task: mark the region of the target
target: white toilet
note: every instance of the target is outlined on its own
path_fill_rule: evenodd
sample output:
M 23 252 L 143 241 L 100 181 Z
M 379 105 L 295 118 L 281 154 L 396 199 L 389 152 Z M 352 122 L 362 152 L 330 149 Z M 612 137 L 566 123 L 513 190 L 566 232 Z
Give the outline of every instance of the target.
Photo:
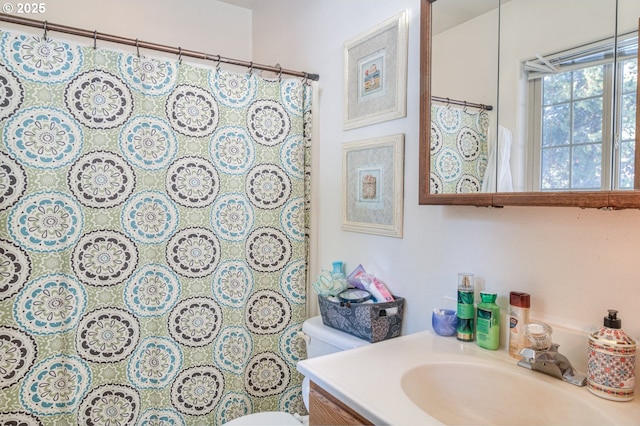
M 320 316 L 316 316 L 305 321 L 302 328 L 303 332 L 306 336 L 307 357 L 311 358 L 351 349 L 371 344 L 369 342 L 324 325 Z M 243 416 L 226 423 L 225 425 L 234 426 L 265 426 L 270 425 L 289 426 L 299 426 L 308 422 L 307 418 L 297 417 L 289 413 L 283 412 L 262 412 Z M 309 380 L 305 378 L 302 384 L 302 394 L 305 406 L 309 409 Z

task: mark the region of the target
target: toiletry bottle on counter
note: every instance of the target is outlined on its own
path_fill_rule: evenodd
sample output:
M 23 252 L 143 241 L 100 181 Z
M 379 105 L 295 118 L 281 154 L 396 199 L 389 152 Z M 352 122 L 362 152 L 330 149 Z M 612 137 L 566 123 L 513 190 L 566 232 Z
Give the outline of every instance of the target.
M 497 293 L 480 292 L 481 302 L 477 307 L 476 332 L 476 340 L 478 345 L 486 349 L 495 350 L 499 348 L 500 322 L 500 308 L 495 302 L 497 297 Z
M 332 275 L 336 278 L 342 278 L 346 279 L 346 277 L 344 271 L 344 263 L 341 261 L 336 261 L 332 262 Z
M 463 341 L 473 341 L 475 328 L 474 323 L 475 312 L 474 301 L 474 285 L 473 280 L 475 276 L 471 273 L 458 273 L 458 280 L 457 305 L 457 310 L 456 314 L 458 318 L 457 333 L 457 339 Z
M 634 398 L 636 345 L 634 340 L 621 330 L 621 321 L 617 316 L 617 310 L 609 309 L 607 317 L 604 317 L 604 327 L 589 335 L 587 369 L 587 386 L 590 392 L 603 398 L 616 401 L 628 401 Z
M 513 357 L 519 359 L 523 358 L 519 354 L 525 345 L 525 339 L 524 332 L 526 324 L 529 323 L 530 295 L 527 293 L 511 291 L 510 293 L 509 332 L 509 354 Z

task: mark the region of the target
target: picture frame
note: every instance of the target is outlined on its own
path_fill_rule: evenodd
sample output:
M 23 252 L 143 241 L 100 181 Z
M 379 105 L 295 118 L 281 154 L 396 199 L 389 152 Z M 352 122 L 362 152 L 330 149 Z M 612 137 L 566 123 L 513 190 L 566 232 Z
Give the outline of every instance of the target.
M 342 230 L 402 238 L 403 234 L 404 172 L 404 133 L 351 142 L 343 144 L 342 179 L 342 211 Z
M 406 116 L 407 51 L 408 47 L 408 12 L 405 10 L 344 43 L 344 118 L 343 129 L 351 129 Z

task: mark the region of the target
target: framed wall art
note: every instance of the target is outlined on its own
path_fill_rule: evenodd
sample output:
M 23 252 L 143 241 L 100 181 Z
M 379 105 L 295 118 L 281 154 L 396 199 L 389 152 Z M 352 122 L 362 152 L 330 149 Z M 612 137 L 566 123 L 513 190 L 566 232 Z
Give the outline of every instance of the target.
M 405 10 L 373 28 L 344 43 L 344 129 L 351 129 L 406 116 L 407 43 L 408 31 L 408 12 Z
M 352 142 L 343 144 L 343 215 L 342 230 L 376 234 L 401 238 L 403 234 L 404 133 L 376 138 Z

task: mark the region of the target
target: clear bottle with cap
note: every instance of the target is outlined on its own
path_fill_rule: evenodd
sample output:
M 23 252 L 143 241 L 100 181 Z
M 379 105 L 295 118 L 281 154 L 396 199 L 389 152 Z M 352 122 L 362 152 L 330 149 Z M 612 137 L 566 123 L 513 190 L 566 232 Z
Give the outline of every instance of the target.
M 478 345 L 486 349 L 495 350 L 499 348 L 500 322 L 500 308 L 495 302 L 497 297 L 497 293 L 484 292 L 480 292 L 481 303 L 478 304 L 477 308 L 476 331 L 476 340 Z
M 617 401 L 628 401 L 634 398 L 636 345 L 634 340 L 621 330 L 621 319 L 617 318 L 618 310 L 608 309 L 608 316 L 604 318 L 604 327 L 593 333 L 589 336 L 588 351 L 588 361 L 587 386 L 590 392 L 602 398 Z
M 509 324 L 509 353 L 513 358 L 521 359 L 520 352 L 525 347 L 525 337 L 524 335 L 525 327 L 529 322 L 530 299 L 530 295 L 527 293 L 512 291 L 510 295 Z

